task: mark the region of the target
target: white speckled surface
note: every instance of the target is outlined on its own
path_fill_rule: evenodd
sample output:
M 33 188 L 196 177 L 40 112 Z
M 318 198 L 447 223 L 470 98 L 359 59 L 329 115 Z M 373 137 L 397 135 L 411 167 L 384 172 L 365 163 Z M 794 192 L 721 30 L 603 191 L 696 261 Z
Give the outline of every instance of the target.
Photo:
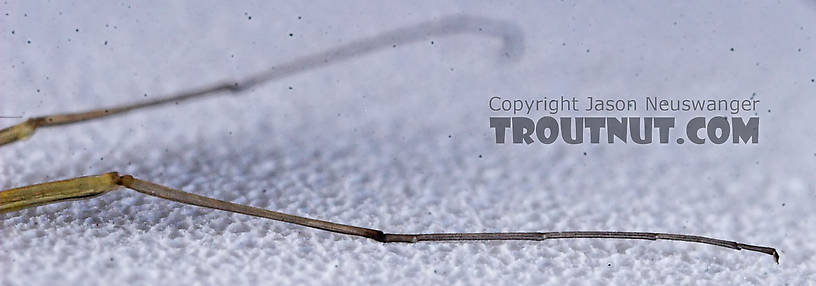
M 816 223 L 813 172 L 816 165 L 812 112 L 816 87 L 816 4 L 801 1 L 667 4 L 633 2 L 616 4 L 557 2 L 544 5 L 524 2 L 501 6 L 464 1 L 435 4 L 430 1 L 391 6 L 364 0 L 333 8 L 332 1 L 312 4 L 242 3 L 60 3 L 41 1 L 5 1 L 0 6 L 0 115 L 34 116 L 132 102 L 228 78 L 238 78 L 290 59 L 390 29 L 462 12 L 515 22 L 525 33 L 527 54 L 517 64 L 496 63 L 499 41 L 470 36 L 432 38 L 256 88 L 243 96 L 214 98 L 56 129 L 43 129 L 28 141 L 0 148 L 0 189 L 114 170 L 184 190 L 269 209 L 394 232 L 598 230 L 621 230 L 690 233 L 777 247 L 783 253 L 780 266 L 770 256 L 687 243 L 589 240 L 530 242 L 384 244 L 285 224 L 168 202 L 123 190 L 93 200 L 64 203 L 0 215 L 0 285 L 103 284 L 373 284 L 377 283 L 542 284 L 713 284 L 802 285 L 816 281 Z M 748 98 L 754 91 L 762 102 L 760 145 L 536 145 L 527 146 L 495 145 L 487 121 L 489 96 L 518 97 L 573 95 Z M 0 126 L 9 126 L 19 119 L 0 119 Z

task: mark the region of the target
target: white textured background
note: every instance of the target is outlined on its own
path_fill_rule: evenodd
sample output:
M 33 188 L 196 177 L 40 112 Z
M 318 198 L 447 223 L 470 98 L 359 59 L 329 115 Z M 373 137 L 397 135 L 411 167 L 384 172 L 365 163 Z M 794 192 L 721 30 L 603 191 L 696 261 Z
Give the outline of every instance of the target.
M 184 190 L 250 205 L 393 232 L 615 230 L 690 233 L 777 247 L 783 255 L 779 266 L 768 255 L 686 243 L 588 240 L 531 242 L 383 244 L 255 218 L 181 205 L 122 190 L 93 200 L 58 204 L 0 215 L 0 285 L 97 284 L 372 284 L 376 283 L 423 284 L 427 282 L 557 284 L 629 283 L 803 285 L 816 281 L 816 215 L 812 211 L 816 198 L 813 111 L 816 93 L 816 4 L 800 1 L 649 3 L 522 2 L 502 5 L 466 1 L 389 4 L 361 1 L 336 6 L 334 1 L 310 4 L 275 3 L 133 2 L 3 1 L 0 5 L 0 115 L 36 116 L 132 102 L 259 71 L 288 60 L 386 30 L 462 12 L 514 22 L 525 32 L 525 56 L 514 65 L 495 60 L 499 41 L 471 36 L 435 37 L 259 87 L 240 97 L 219 97 L 61 128 L 43 129 L 28 141 L 0 148 L 0 189 L 114 170 Z M 760 100 L 761 136 L 759 145 L 529 145 L 495 145 L 488 122 L 487 98 L 556 96 L 749 98 L 754 92 Z M 16 123 L 20 119 L 0 119 L 0 127 Z

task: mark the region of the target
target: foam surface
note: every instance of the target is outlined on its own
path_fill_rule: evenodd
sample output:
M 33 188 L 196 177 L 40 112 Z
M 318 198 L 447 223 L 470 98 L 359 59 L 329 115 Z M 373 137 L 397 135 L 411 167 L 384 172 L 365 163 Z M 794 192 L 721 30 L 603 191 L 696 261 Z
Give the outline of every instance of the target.
M 123 190 L 91 200 L 57 204 L 0 215 L 0 285 L 231 284 L 490 284 L 717 284 L 801 285 L 816 279 L 814 166 L 812 114 L 816 55 L 816 7 L 809 2 L 648 4 L 637 1 L 609 6 L 567 2 L 497 6 L 471 2 L 383 4 L 361 1 L 338 7 L 314 4 L 134 3 L 69 4 L 9 1 L 0 5 L 0 115 L 36 116 L 134 102 L 229 78 L 239 78 L 289 60 L 386 30 L 459 13 L 478 15 L 515 22 L 525 33 L 524 58 L 512 64 L 500 59 L 501 41 L 470 35 L 435 37 L 262 86 L 240 96 L 211 98 L 67 127 L 43 129 L 26 142 L 0 147 L 0 185 L 2 189 L 72 177 L 117 171 L 186 191 L 283 212 L 395 232 L 607 230 L 690 233 L 779 248 L 782 264 L 763 254 L 678 242 L 583 240 L 524 242 L 386 244 L 240 215 L 182 205 Z M 760 145 L 643 145 L 496 145 L 488 124 L 490 96 L 515 97 L 558 96 L 748 98 L 753 94 L 762 101 Z M 20 119 L 0 119 L 0 126 L 9 126 Z

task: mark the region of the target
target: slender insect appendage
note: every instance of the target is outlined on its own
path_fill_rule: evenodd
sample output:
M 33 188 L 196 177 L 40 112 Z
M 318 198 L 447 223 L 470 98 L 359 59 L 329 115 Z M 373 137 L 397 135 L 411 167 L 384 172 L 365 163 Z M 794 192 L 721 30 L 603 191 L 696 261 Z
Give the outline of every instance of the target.
M 95 176 L 82 177 L 15 188 L 0 192 L 0 214 L 57 202 L 92 198 L 123 187 L 145 194 L 186 204 L 275 220 L 347 235 L 359 236 L 385 243 L 399 242 L 410 243 L 426 241 L 519 240 L 530 240 L 537 241 L 555 239 L 597 238 L 610 239 L 671 240 L 699 243 L 740 250 L 748 250 L 772 255 L 778 264 L 779 254 L 774 248 L 752 245 L 700 236 L 677 234 L 641 232 L 593 231 L 475 233 L 442 233 L 412 234 L 388 233 L 378 230 L 312 219 L 228 202 L 181 191 L 113 172 Z M 502 55 L 516 60 L 523 49 L 523 38 L 519 29 L 515 26 L 504 22 L 469 16 L 454 16 L 380 34 L 373 37 L 352 42 L 324 52 L 300 58 L 239 81 L 228 81 L 171 95 L 155 100 L 83 112 L 51 115 L 31 118 L 18 124 L 0 130 L 0 146 L 23 140 L 31 136 L 38 128 L 70 124 L 121 114 L 136 110 L 226 93 L 236 94 L 268 82 L 365 55 L 387 48 L 422 40 L 428 37 L 461 34 L 484 35 L 503 39 Z
M 194 194 L 137 179 L 129 175 L 120 175 L 114 172 L 94 176 L 82 177 L 16 188 L 0 192 L 0 213 L 69 200 L 92 198 L 123 187 L 148 195 L 186 204 L 275 220 L 347 235 L 359 236 L 385 243 L 401 242 L 406 243 L 413 243 L 425 241 L 468 241 L 497 240 L 501 241 L 522 240 L 539 241 L 553 239 L 600 238 L 609 239 L 672 240 L 706 244 L 739 250 L 748 250 L 772 255 L 778 264 L 779 253 L 773 248 L 699 236 L 678 234 L 641 232 L 579 231 L 540 232 L 472 233 L 438 233 L 416 234 L 386 233 L 380 230 L 342 224 L 287 214 L 224 201 Z
M 372 37 L 351 42 L 329 50 L 308 56 L 302 57 L 251 76 L 241 81 L 226 81 L 154 100 L 120 106 L 96 109 L 84 112 L 51 115 L 31 118 L 19 124 L 0 130 L 0 146 L 29 138 L 40 127 L 48 127 L 76 123 L 126 113 L 134 110 L 190 100 L 225 93 L 239 93 L 272 81 L 363 56 L 377 51 L 423 40 L 429 37 L 462 34 L 471 34 L 502 39 L 501 57 L 511 60 L 518 58 L 523 52 L 523 37 L 519 29 L 511 24 L 486 18 L 462 15 L 447 17 L 441 19 L 383 33 Z

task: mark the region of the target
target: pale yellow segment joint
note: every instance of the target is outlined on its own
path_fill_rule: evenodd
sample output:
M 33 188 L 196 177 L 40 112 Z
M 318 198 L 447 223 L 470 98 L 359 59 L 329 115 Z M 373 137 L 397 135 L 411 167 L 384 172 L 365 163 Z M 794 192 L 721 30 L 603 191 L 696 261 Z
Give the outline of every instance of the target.
M 31 136 L 39 125 L 40 125 L 41 119 L 29 119 L 25 121 L 20 123 L 0 130 L 0 145 L 4 145 L 10 143 L 26 139 Z
M 116 189 L 121 185 L 118 184 L 120 178 L 117 172 L 113 172 L 104 174 L 77 178 L 34 185 L 11 189 L 0 192 L 0 213 L 4 213 L 37 206 L 64 201 L 82 199 L 98 196 Z

